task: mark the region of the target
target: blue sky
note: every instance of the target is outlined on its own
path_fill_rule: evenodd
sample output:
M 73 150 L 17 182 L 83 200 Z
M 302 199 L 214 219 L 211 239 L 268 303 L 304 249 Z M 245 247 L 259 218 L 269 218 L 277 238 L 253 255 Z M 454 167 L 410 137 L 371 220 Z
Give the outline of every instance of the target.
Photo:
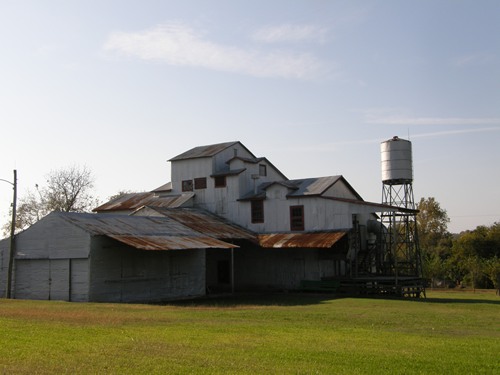
M 274 1 L 149 1 L 45 1 L 1 0 L 0 5 L 0 158 L 0 178 L 12 180 L 12 169 L 18 169 L 20 196 L 37 183 L 42 185 L 49 171 L 75 165 L 87 166 L 96 175 L 95 193 L 103 200 L 121 190 L 147 191 L 170 180 L 169 158 L 198 145 L 239 140 L 257 156 L 265 156 L 290 179 L 342 174 L 366 201 L 381 202 L 380 142 L 397 135 L 413 141 L 414 197 L 435 197 L 451 218 L 449 229 L 455 232 L 500 221 L 500 171 L 500 2 L 487 0 L 375 1 L 298 0 Z M 7 221 L 12 188 L 0 182 L 0 221 Z

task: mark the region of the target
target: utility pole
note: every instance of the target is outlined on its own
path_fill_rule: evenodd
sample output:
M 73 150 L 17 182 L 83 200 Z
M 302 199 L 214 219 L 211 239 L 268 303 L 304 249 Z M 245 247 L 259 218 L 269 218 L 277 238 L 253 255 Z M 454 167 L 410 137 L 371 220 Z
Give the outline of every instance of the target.
M 12 279 L 13 265 L 15 250 L 15 232 L 16 220 L 17 198 L 17 170 L 13 170 L 14 178 L 12 182 L 2 179 L 0 181 L 7 182 L 13 186 L 13 193 L 12 214 L 12 218 L 10 240 L 10 245 L 9 258 L 7 278 L 6 293 L 6 298 L 11 299 Z

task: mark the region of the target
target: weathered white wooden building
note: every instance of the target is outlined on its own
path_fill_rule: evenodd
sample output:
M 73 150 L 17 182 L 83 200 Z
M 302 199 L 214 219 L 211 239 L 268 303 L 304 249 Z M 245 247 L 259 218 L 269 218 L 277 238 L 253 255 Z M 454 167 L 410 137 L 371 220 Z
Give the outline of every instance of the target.
M 342 175 L 290 180 L 264 157 L 256 157 L 241 143 L 236 141 L 194 148 L 171 159 L 171 182 L 150 192 L 124 195 L 95 208 L 96 214 L 71 214 L 53 213 L 16 237 L 14 284 L 14 298 L 58 299 L 76 301 L 148 301 L 201 295 L 215 291 L 269 289 L 298 289 L 306 281 L 320 281 L 378 271 L 384 262 L 383 247 L 375 251 L 377 239 L 383 231 L 377 219 L 377 212 L 397 211 L 394 207 L 364 201 Z M 8 260 L 8 240 L 0 242 L 1 293 L 5 293 L 5 277 Z

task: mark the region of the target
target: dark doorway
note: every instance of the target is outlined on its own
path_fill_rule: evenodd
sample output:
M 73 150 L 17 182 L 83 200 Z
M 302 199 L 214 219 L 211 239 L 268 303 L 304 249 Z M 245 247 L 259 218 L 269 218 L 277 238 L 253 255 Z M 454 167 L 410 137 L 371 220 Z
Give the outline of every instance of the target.
M 231 280 L 230 273 L 230 264 L 229 260 L 219 260 L 217 264 L 217 280 L 219 284 L 229 284 Z

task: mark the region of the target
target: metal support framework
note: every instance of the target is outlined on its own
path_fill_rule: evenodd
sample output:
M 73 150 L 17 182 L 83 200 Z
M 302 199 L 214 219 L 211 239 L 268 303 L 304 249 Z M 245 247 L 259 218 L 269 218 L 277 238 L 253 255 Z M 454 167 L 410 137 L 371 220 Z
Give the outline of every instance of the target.
M 387 253 L 386 261 L 388 265 L 387 271 L 392 275 L 396 277 L 396 283 L 400 277 L 422 277 L 422 265 L 419 244 L 413 190 L 411 182 L 405 182 L 401 184 L 383 184 L 383 193 L 382 200 L 383 204 L 389 205 L 403 208 L 398 212 L 386 212 L 381 215 L 381 221 L 387 229 L 386 239 Z

